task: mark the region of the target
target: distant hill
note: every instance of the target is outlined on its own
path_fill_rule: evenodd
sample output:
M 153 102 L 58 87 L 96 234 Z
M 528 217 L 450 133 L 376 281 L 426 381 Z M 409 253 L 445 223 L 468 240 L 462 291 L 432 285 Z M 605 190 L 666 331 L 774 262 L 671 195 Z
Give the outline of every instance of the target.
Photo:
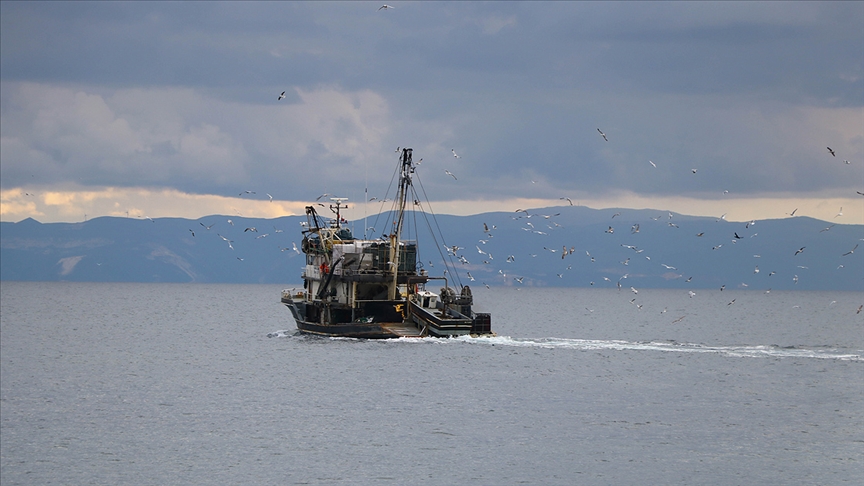
M 730 288 L 864 291 L 864 225 L 834 225 L 806 217 L 757 221 L 753 224 L 732 223 L 712 218 L 686 216 L 658 210 L 607 209 L 595 210 L 583 207 L 558 207 L 514 213 L 499 212 L 468 216 L 413 214 L 406 221 L 406 232 L 416 231 L 422 264 L 433 276 L 444 270 L 444 259 L 453 264 L 451 271 L 464 284 L 601 287 L 646 288 Z M 261 219 L 213 215 L 194 220 L 174 218 L 143 219 L 103 217 L 80 223 L 40 223 L 30 218 L 16 223 L 0 222 L 0 280 L 39 281 L 258 283 L 300 284 L 305 257 L 293 251 L 293 243 L 300 247 L 303 216 Z M 388 213 L 366 218 L 369 226 L 389 227 Z M 442 248 L 455 246 L 467 264 L 450 255 Z M 363 221 L 347 223 L 362 234 Z M 429 227 L 444 233 L 432 239 Z

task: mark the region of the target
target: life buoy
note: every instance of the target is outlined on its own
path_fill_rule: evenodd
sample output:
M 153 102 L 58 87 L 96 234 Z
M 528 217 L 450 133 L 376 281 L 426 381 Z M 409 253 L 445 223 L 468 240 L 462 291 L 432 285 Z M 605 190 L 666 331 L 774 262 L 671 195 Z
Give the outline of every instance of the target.
M 323 275 L 329 273 L 329 267 L 326 263 L 322 263 L 319 268 Z

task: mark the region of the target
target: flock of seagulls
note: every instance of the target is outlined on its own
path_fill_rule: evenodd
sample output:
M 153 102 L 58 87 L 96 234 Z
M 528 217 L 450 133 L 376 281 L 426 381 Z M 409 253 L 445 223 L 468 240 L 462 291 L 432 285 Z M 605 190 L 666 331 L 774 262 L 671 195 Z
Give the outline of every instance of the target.
M 523 220 L 524 226 L 520 229 L 541 236 L 548 236 L 549 232 L 540 229 L 528 219 L 534 217 L 541 217 L 554 225 L 546 224 L 550 232 L 562 226 L 550 220 L 554 215 L 533 214 L 524 209 L 518 209 L 514 212 L 522 214 L 513 218 Z M 498 269 L 498 278 L 502 279 L 501 283 L 509 282 L 517 284 L 517 289 L 522 285 L 534 283 L 527 276 L 511 275 L 503 269 Z M 622 288 L 621 284 L 629 275 L 623 271 L 631 265 L 633 258 L 628 256 L 622 260 L 618 258 L 617 263 L 621 265 L 622 273 L 615 283 L 615 278 L 603 277 L 604 281 L 617 285 L 618 289 Z M 658 264 L 674 278 L 681 278 L 688 283 L 693 281 L 693 276 L 685 277 L 679 273 L 677 266 L 664 263 Z M 756 237 L 759 233 L 747 234 L 738 232 L 741 230 L 731 230 L 729 237 L 732 244 L 747 239 Z M 575 248 L 565 246 L 560 250 L 543 246 L 548 253 L 559 255 L 562 260 L 575 252 Z M 482 248 L 478 245 L 474 245 L 482 260 L 482 265 L 491 265 L 494 260 L 490 252 Z M 457 258 L 464 265 L 470 265 L 468 258 L 458 253 L 460 247 L 456 246 L 445 249 L 448 253 Z M 477 242 L 484 245 L 494 236 L 488 224 L 483 223 L 484 236 Z M 625 245 L 620 245 L 651 262 L 651 256 L 644 254 L 644 250 L 633 245 Z M 751 275 L 764 275 L 768 278 L 778 274 L 773 270 L 762 273 L 759 265 L 754 265 Z M 640 234 L 641 227 L 639 223 L 633 223 L 630 227 L 630 236 Z M 664 222 L 671 229 L 677 230 L 681 227 L 675 221 L 671 221 L 673 214 L 669 213 L 669 221 Z M 573 266 L 568 264 L 565 270 L 554 274 L 557 278 L 562 279 Z M 615 228 L 610 223 L 604 231 L 608 235 L 615 234 Z M 469 274 L 469 281 L 477 281 L 476 263 L 472 268 L 475 274 Z M 603 138 L 604 142 L 609 142 L 609 136 L 597 127 L 598 134 Z M 589 250 L 584 250 L 587 257 L 591 263 L 598 261 L 591 254 Z M 724 243 L 718 243 L 711 246 L 712 250 L 719 251 L 724 247 Z M 806 247 L 802 246 L 795 251 L 792 256 L 797 257 L 803 253 Z M 745 223 L 744 228 L 749 230 L 757 222 L 753 220 Z M 853 248 L 840 256 L 847 256 L 853 254 L 858 247 L 857 243 Z M 444 169 L 444 173 L 455 180 L 459 180 L 450 170 Z M 559 200 L 566 200 L 569 206 L 573 206 L 573 200 L 568 197 L 560 197 Z M 517 256 L 509 255 L 504 264 L 514 262 Z M 795 208 L 786 215 L 794 218 L 799 208 Z M 450 149 L 452 156 L 457 159 L 462 158 L 454 149 Z M 717 222 L 726 222 L 726 213 L 717 218 Z M 749 286 L 747 282 L 740 282 L 737 287 L 745 289 Z M 688 298 L 696 298 L 696 293 L 692 290 L 688 290 Z M 792 277 L 793 284 L 798 284 L 799 276 L 795 273 Z M 611 215 L 611 221 L 622 215 L 619 211 Z M 705 236 L 706 231 L 698 231 L 695 236 L 701 238 Z M 699 171 L 696 166 L 690 169 L 692 175 L 697 175 Z M 633 286 L 629 286 L 632 293 L 638 296 L 638 289 Z M 652 160 L 648 160 L 650 166 L 655 169 L 659 166 Z M 835 218 L 844 216 L 842 207 Z M 536 258 L 537 254 L 531 253 L 529 257 Z M 634 303 L 640 310 L 642 305 L 635 303 L 634 297 Z M 832 156 L 836 156 L 834 151 L 829 148 Z M 821 231 L 830 230 L 833 224 Z M 725 289 L 726 285 L 719 286 L 721 291 Z M 735 304 L 734 298 L 727 305 Z M 724 190 L 723 195 L 728 194 L 729 190 Z M 679 322 L 684 316 L 678 318 L 675 322 Z M 482 282 L 485 286 L 489 287 L 488 283 Z M 590 282 L 590 286 L 594 286 L 595 282 Z M 764 293 L 770 293 L 770 287 Z M 660 217 L 650 219 L 657 221 Z M 841 264 L 837 269 L 844 268 Z M 761 255 L 754 255 L 755 259 Z
M 537 230 L 529 220 L 526 225 L 521 229 L 543 236 L 548 236 L 548 232 Z M 524 213 L 524 215 L 513 219 L 530 218 L 533 216 L 542 216 L 547 220 L 556 215 L 545 215 L 529 214 L 527 210 L 521 209 L 517 209 L 517 213 Z M 484 245 L 493 236 L 490 227 L 484 223 L 484 228 L 485 238 L 478 241 Z M 487 264 L 493 259 L 492 255 L 475 245 L 479 254 L 485 257 L 483 263 Z M 560 256 L 562 260 L 576 250 L 572 246 L 569 250 L 565 245 Z M 234 241 L 220 234 L 216 234 L 226 242 L 231 250 L 235 249 L 233 245 Z M 446 248 L 448 253 L 455 256 L 461 248 L 457 246 Z M 513 276 L 511 281 L 515 282 L 521 285 L 524 283 L 525 276 Z M 632 225 L 630 233 L 632 235 L 639 233 L 640 227 L 638 223 Z M 677 271 L 677 267 L 663 263 L 662 266 L 666 271 Z M 596 129 L 605 142 L 609 142 L 608 136 L 599 128 Z M 243 233 L 256 233 L 259 231 L 254 227 L 248 227 L 244 229 Z M 632 245 L 621 245 L 640 254 L 643 250 L 639 249 Z M 458 181 L 456 175 L 449 170 L 444 169 L 444 173 L 453 178 L 454 181 Z M 240 193 L 239 196 L 250 195 L 256 195 L 255 191 L 247 190 Z M 625 273 L 618 280 L 617 285 L 620 290 L 621 287 L 621 281 L 627 278 L 629 274 Z M 395 7 L 385 4 L 378 8 L 378 11 L 392 9 Z M 286 91 L 282 91 L 277 97 L 277 102 L 286 98 Z M 732 239 L 733 243 L 743 238 L 734 231 Z M 459 261 L 466 265 L 470 263 L 466 257 L 459 255 Z M 462 158 L 453 148 L 451 151 L 453 158 L 458 160 Z M 291 250 L 297 254 L 301 254 L 295 243 L 292 242 Z M 611 224 L 604 232 L 610 234 L 614 234 L 615 230 Z M 587 249 L 585 253 L 593 264 L 596 260 Z M 858 247 L 857 243 L 850 251 L 843 254 L 842 256 L 851 255 Z M 670 228 L 680 228 L 677 224 L 671 221 L 666 222 Z M 573 201 L 568 197 L 561 197 L 560 200 L 566 200 L 569 204 L 569 206 L 573 206 Z M 508 255 L 506 262 L 509 263 L 515 261 L 516 256 Z M 623 266 L 628 266 L 630 261 L 629 257 L 619 263 Z M 795 252 L 793 256 L 797 256 L 803 252 L 805 248 L 803 246 Z M 836 157 L 836 152 L 828 146 L 827 149 L 832 157 Z M 215 223 L 205 226 L 203 222 L 199 224 L 209 231 Z M 329 195 L 325 193 L 315 198 L 316 202 Z M 499 270 L 499 275 L 506 279 L 507 275 L 503 270 Z M 690 298 L 694 298 L 696 294 L 692 290 L 687 292 Z M 697 174 L 698 170 L 696 167 L 689 169 L 693 175 Z M 787 213 L 790 217 L 794 217 L 798 209 L 797 207 L 791 213 Z M 652 168 L 657 168 L 657 164 L 651 160 L 648 161 Z M 843 210 L 841 206 L 840 210 L 835 217 L 843 217 Z M 639 293 L 635 287 L 629 286 L 634 295 Z M 712 247 L 715 251 L 719 249 L 724 245 L 718 244 Z M 543 247 L 551 253 L 556 253 L 558 250 Z M 548 225 L 550 231 L 561 225 L 554 223 L 555 227 Z M 469 271 L 468 276 L 471 281 L 476 281 Z M 556 273 L 557 278 L 563 278 L 564 273 Z M 620 216 L 620 212 L 616 212 L 610 219 Z M 268 234 L 260 234 L 256 239 L 264 238 Z M 758 274 L 760 269 L 757 265 L 753 273 Z M 798 275 L 794 275 L 793 280 L 796 284 L 798 281 Z M 706 233 L 700 232 L 695 235 L 700 238 Z M 274 199 L 270 194 L 266 194 L 270 202 Z M 749 228 L 756 221 L 750 221 L 746 227 Z M 718 221 L 725 220 L 725 214 L 718 219 Z M 188 229 L 194 238 L 195 232 L 191 229 Z M 603 277 L 605 281 L 611 282 L 611 278 Z M 673 322 L 678 322 L 685 317 L 682 316 Z M 279 246 L 280 250 L 284 251 L 289 249 Z M 829 231 L 833 225 L 821 231 Z M 864 192 L 857 191 L 859 195 L 864 196 Z M 233 222 L 229 219 L 226 221 L 233 226 Z M 734 299 L 726 305 L 730 305 L 736 301 Z M 573 265 L 568 265 L 567 270 L 571 269 Z M 725 284 L 720 288 L 721 292 L 725 287 Z M 530 257 L 536 257 L 536 254 L 531 254 Z M 400 148 L 397 147 L 396 152 L 400 152 Z M 728 190 L 724 190 L 724 194 L 728 194 Z M 693 277 L 689 277 L 686 281 L 690 281 Z M 650 260 L 650 256 L 645 256 L 646 259 Z M 238 257 L 238 260 L 243 261 L 243 259 Z M 594 281 L 589 283 L 594 286 Z M 641 305 L 636 306 L 641 310 Z M 669 216 L 670 220 L 672 216 L 670 212 Z M 771 272 L 769 276 L 773 274 L 777 272 Z M 368 199 L 371 201 L 377 198 Z M 489 286 L 484 281 L 484 285 Z M 849 164 L 848 160 L 844 163 Z M 146 218 L 152 221 L 152 218 Z

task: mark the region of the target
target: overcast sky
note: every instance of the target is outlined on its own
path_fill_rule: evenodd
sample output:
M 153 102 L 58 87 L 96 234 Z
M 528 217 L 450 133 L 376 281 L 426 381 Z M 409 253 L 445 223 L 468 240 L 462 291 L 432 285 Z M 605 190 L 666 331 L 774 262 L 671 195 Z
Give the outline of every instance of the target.
M 592 207 L 646 207 L 742 220 L 806 215 L 841 223 L 864 224 L 864 149 L 864 2 L 389 2 L 390 10 L 368 2 L 4 2 L 0 3 L 0 213 L 2 220 L 74 221 L 104 215 L 199 217 L 215 213 L 270 217 L 302 212 L 302 207 L 324 192 L 361 202 L 368 180 L 369 196 L 383 198 L 397 163 L 396 147 L 412 147 L 422 185 L 437 211 L 461 214 L 568 203 L 561 198 Z

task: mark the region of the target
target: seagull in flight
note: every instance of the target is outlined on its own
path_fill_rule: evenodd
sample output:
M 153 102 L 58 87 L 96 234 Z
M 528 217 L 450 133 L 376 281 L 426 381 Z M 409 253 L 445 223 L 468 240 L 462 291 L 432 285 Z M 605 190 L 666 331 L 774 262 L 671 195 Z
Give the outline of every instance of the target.
M 856 243 L 855 247 L 848 252 L 845 253 L 841 256 L 846 256 L 852 254 L 857 249 L 859 245 L 857 244 Z
M 805 248 L 806 247 L 801 247 L 800 249 L 795 252 L 793 256 L 797 256 L 798 254 L 803 252 Z
M 316 201 L 318 201 L 323 198 L 329 195 L 328 193 L 325 193 L 321 195 L 316 198 Z
M 285 91 L 284 91 L 278 96 L 277 101 L 281 100 L 285 98 Z
M 461 158 L 455 151 L 455 149 L 451 149 L 452 155 L 453 153 L 454 158 Z
M 597 129 L 597 130 L 603 138 L 604 140 L 608 142 L 608 139 L 605 133 L 603 132 L 598 128 Z
M 838 217 L 844 216 L 843 215 L 843 209 L 841 206 L 840 210 L 836 216 L 835 214 L 835 218 Z
M 652 166 L 652 167 L 656 168 L 657 167 L 655 163 L 653 161 L 649 160 L 649 162 Z
M 835 150 L 833 150 L 829 147 L 827 147 L 827 149 L 830 153 L 832 156 L 836 157 L 836 155 L 834 151 Z
M 234 249 L 232 243 L 233 241 L 217 233 L 218 236 L 222 239 L 228 243 L 229 248 L 233 250 Z
M 383 5 L 376 10 L 379 11 L 383 9 L 390 9 L 395 8 L 389 5 L 385 4 Z
M 455 175 L 450 172 L 450 171 L 445 169 L 445 173 L 448 175 L 452 176 L 455 179 L 453 180 L 458 180 Z
M 206 230 L 210 230 L 210 229 L 215 223 L 212 224 L 208 226 L 203 224 L 203 222 L 199 222 L 200 225 L 204 227 L 205 227 Z

